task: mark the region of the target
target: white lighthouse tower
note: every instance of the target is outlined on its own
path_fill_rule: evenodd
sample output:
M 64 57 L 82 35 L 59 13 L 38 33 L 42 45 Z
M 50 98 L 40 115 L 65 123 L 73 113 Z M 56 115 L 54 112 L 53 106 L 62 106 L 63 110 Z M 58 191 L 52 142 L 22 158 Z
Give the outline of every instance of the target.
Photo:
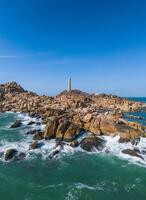
M 68 79 L 68 92 L 71 92 L 72 88 L 72 81 L 70 76 Z

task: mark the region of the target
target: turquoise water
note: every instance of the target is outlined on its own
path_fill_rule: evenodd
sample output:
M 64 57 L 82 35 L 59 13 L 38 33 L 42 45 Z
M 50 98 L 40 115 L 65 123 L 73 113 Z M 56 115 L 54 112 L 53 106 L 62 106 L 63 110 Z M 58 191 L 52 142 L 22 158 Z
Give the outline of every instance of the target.
M 146 103 L 146 97 L 129 97 L 128 99 L 133 101 L 142 102 Z
M 113 154 L 109 154 L 99 153 L 89 154 L 80 151 L 76 151 L 73 153 L 70 151 L 67 152 L 63 154 L 55 160 L 50 160 L 43 156 L 38 152 L 33 153 L 27 157 L 24 161 L 6 163 L 1 157 L 0 162 L 0 200 L 108 200 L 124 200 L 146 200 L 146 167 L 132 163 L 127 159 L 123 159 Z M 10 146 L 14 146 L 26 152 L 31 139 L 25 135 L 28 128 L 24 127 L 13 130 L 9 129 L 10 124 L 19 118 L 18 114 L 8 113 L 4 114 L 0 114 L 0 149 L 6 149 Z
M 140 116 L 144 119 L 133 119 L 126 117 L 129 115 L 130 115 L 132 114 L 130 113 L 126 113 L 125 116 L 125 118 L 129 120 L 130 121 L 135 121 L 145 126 L 146 126 L 146 111 L 139 111 L 141 112 L 136 112 L 132 113 L 133 114 L 132 115 L 137 116 Z M 130 100 L 135 101 L 142 102 L 146 103 L 146 98 L 142 97 L 143 98 L 137 97 L 133 97 L 129 98 Z

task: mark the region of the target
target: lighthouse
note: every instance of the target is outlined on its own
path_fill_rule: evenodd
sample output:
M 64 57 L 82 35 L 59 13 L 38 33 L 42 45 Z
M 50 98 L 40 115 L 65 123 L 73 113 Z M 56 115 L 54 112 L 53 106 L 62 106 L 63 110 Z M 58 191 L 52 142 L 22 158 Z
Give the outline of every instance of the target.
M 71 92 L 72 88 L 72 81 L 70 76 L 68 79 L 68 92 Z

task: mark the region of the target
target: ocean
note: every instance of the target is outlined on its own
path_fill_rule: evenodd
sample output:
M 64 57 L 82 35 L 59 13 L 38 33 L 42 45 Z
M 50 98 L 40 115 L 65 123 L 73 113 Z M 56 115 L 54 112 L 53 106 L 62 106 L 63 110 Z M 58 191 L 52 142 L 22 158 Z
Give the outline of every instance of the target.
M 104 137 L 107 142 L 106 149 L 102 152 L 89 153 L 85 152 L 79 148 L 73 149 L 67 145 L 62 153 L 55 159 L 49 160 L 48 156 L 55 144 L 55 140 L 47 141 L 42 141 L 43 145 L 42 148 L 29 151 L 29 146 L 32 140 L 32 136 L 25 133 L 30 129 L 26 126 L 16 129 L 9 129 L 10 125 L 17 119 L 22 119 L 24 124 L 31 120 L 28 116 L 18 113 L 1 113 L 0 116 L 0 200 L 118 200 L 146 200 L 146 156 L 144 161 L 138 158 L 128 156 L 121 153 L 121 150 L 133 146 L 130 144 L 118 144 L 118 138 Z M 26 157 L 23 161 L 5 162 L 2 152 L 11 147 L 25 153 Z M 132 115 L 143 116 L 144 120 L 135 119 L 146 126 L 146 112 L 137 112 Z M 142 139 L 138 145 L 138 149 L 146 149 L 146 139 Z M 135 98 L 131 100 L 136 100 L 146 102 L 146 98 Z M 36 127 L 30 127 L 33 128 L 44 129 L 44 127 L 40 126 Z M 128 113 L 124 115 L 128 119 Z

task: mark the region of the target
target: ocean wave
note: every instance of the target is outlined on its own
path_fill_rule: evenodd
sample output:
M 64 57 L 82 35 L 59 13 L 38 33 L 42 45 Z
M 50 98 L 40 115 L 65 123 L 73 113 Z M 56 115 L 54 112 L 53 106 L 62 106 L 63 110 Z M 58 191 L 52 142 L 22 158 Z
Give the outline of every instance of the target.
M 16 149 L 20 152 L 22 152 L 26 154 L 26 159 L 33 159 L 37 157 L 39 154 L 43 160 L 48 159 L 52 152 L 54 151 L 56 144 L 55 140 L 50 140 L 48 141 L 42 140 L 38 142 L 42 144 L 41 148 L 33 149 L 30 150 L 29 148 L 32 141 L 31 135 L 30 137 L 26 137 L 23 141 L 13 142 L 9 142 L 3 139 L 0 143 L 0 152 L 6 152 L 8 149 L 13 148 L 11 149 Z M 132 143 L 119 144 L 118 141 L 118 137 L 113 138 L 109 136 L 107 136 L 103 138 L 107 141 L 105 149 L 101 152 L 97 151 L 93 153 L 93 152 L 88 153 L 88 152 L 85 153 L 90 154 L 106 156 L 115 156 L 122 159 L 126 160 L 130 163 L 135 164 L 146 167 L 146 162 L 145 164 L 146 156 L 146 155 L 142 155 L 144 159 L 144 160 L 141 159 L 137 157 L 132 156 L 122 153 L 122 150 L 129 148 L 135 148 L 130 144 Z M 85 152 L 84 150 L 79 147 L 75 148 L 70 147 L 67 143 L 58 155 L 55 157 L 53 157 L 58 159 L 64 156 L 68 155 L 70 156 L 76 153 L 77 152 Z M 142 138 L 141 139 L 141 140 L 137 147 L 140 151 L 144 151 L 142 150 L 145 149 L 146 139 Z M 4 158 L 0 158 L 0 160 L 4 161 Z

